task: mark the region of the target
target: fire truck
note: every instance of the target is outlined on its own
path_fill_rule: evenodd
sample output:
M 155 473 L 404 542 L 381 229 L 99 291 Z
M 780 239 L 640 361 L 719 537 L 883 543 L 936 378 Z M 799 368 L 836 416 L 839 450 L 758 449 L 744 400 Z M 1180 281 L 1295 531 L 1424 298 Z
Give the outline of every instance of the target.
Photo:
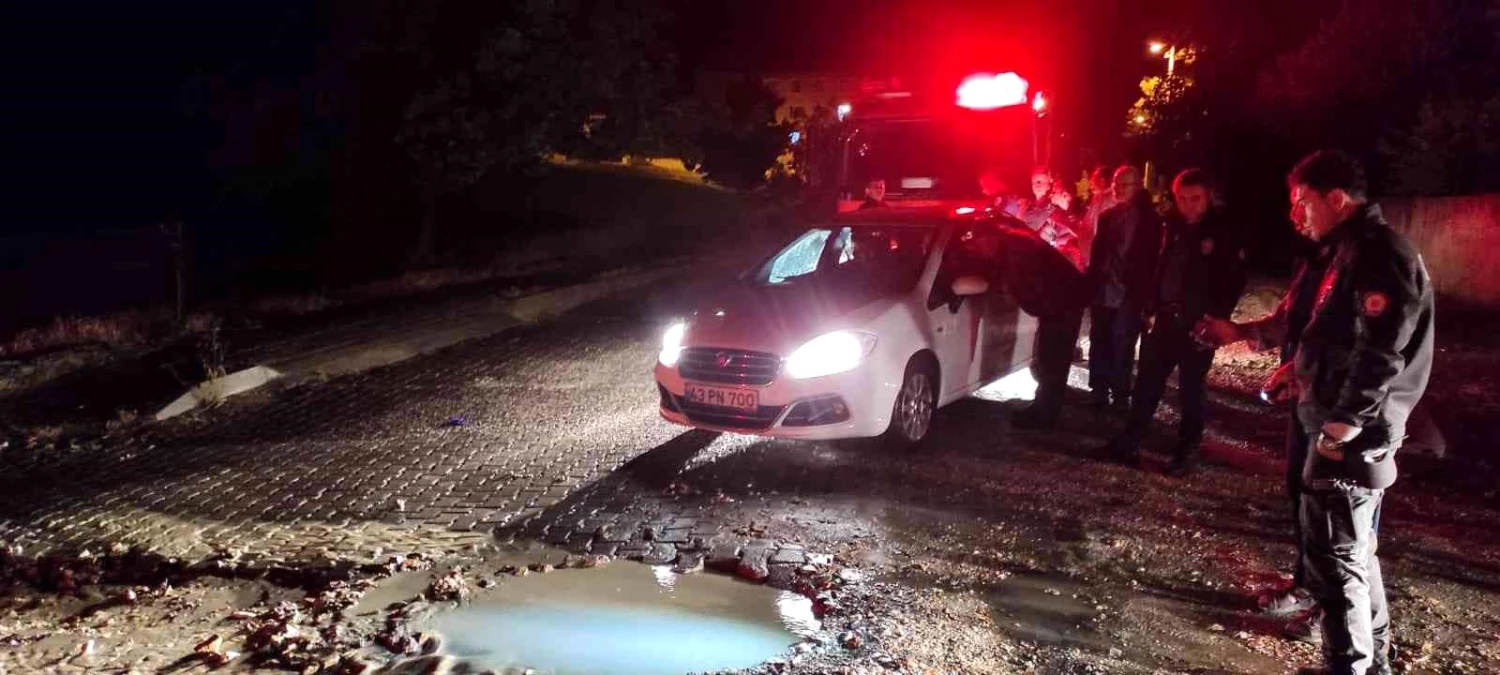
M 858 209 L 866 186 L 876 179 L 885 181 L 888 202 L 911 206 L 935 206 L 979 198 L 978 177 L 991 170 L 1014 190 L 1024 187 L 1030 169 L 1038 163 L 1037 123 L 1047 110 L 1044 94 L 1030 91 L 1029 83 L 1014 72 L 973 74 L 958 82 L 937 82 L 903 91 L 879 91 L 839 107 L 843 124 L 838 174 L 839 211 Z

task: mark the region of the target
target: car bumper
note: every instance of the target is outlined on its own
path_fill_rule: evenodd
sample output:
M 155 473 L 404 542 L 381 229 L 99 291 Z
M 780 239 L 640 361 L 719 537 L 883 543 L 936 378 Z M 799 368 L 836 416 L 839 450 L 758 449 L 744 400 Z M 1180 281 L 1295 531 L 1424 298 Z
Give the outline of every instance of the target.
M 881 377 L 877 373 L 883 370 L 868 363 L 847 372 L 823 377 L 798 380 L 781 374 L 768 385 L 737 387 L 757 391 L 760 409 L 754 413 L 742 414 L 726 409 L 696 405 L 684 400 L 687 382 L 675 367 L 655 366 L 655 378 L 659 388 L 661 417 L 671 422 L 700 429 L 789 439 L 826 440 L 873 437 L 884 433 L 888 426 L 900 382 Z M 832 401 L 839 401 L 847 409 L 848 419 L 826 423 L 806 419 L 808 411 L 827 411 Z M 726 386 L 704 382 L 710 386 Z

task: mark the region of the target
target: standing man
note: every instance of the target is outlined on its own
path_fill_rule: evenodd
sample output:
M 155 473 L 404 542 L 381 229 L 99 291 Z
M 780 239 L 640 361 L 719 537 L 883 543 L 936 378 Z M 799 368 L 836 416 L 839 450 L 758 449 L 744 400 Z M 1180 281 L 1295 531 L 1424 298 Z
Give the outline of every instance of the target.
M 1206 378 L 1213 361 L 1214 347 L 1199 344 L 1189 333 L 1204 315 L 1226 319 L 1231 315 L 1245 286 L 1243 236 L 1229 225 L 1212 204 L 1208 175 L 1200 169 L 1189 169 L 1177 175 L 1172 187 L 1177 213 L 1169 219 L 1165 245 L 1146 309 L 1151 327 L 1143 341 L 1139 376 L 1133 391 L 1133 404 L 1126 430 L 1105 447 L 1115 459 L 1134 466 L 1140 463 L 1139 446 L 1150 426 L 1171 372 L 1177 369 L 1181 411 L 1178 444 L 1167 473 L 1182 477 L 1195 469 L 1199 461 L 1207 398 Z
M 1056 189 L 1056 182 L 1049 169 L 1039 165 L 1033 169 L 1031 177 L 1032 198 L 1021 200 L 1016 216 L 1043 239 L 1066 257 L 1081 271 L 1085 270 L 1084 259 L 1075 230 L 1077 223 L 1069 211 L 1072 205 L 1072 196 L 1065 191 Z
M 1116 170 L 1113 177 L 1113 191 L 1118 203 L 1103 213 L 1092 249 L 1088 274 L 1094 293 L 1090 314 L 1089 382 L 1095 407 L 1115 406 L 1119 410 L 1128 411 L 1134 357 L 1141 327 L 1141 313 L 1152 290 L 1152 280 L 1161 244 L 1162 222 L 1142 185 L 1139 170 L 1125 165 Z
M 1100 217 L 1109 208 L 1116 204 L 1111 187 L 1111 175 L 1108 167 L 1100 166 L 1095 168 L 1091 175 L 1088 205 L 1076 231 L 1079 239 L 1079 246 L 1083 254 L 1083 260 L 1086 270 L 1093 241 L 1098 231 Z
M 1331 257 L 1331 250 L 1326 246 L 1310 246 L 1301 256 L 1301 261 L 1284 297 L 1271 314 L 1265 318 L 1238 326 L 1239 334 L 1246 337 L 1258 352 L 1279 347 L 1280 365 L 1261 387 L 1263 398 L 1270 404 L 1284 406 L 1288 412 L 1285 481 L 1293 526 L 1293 541 L 1297 552 L 1290 587 L 1262 600 L 1262 611 L 1276 617 L 1296 617 L 1286 631 L 1296 639 L 1314 644 L 1321 644 L 1321 614 L 1307 589 L 1304 541 L 1300 520 L 1302 487 L 1301 475 L 1311 441 L 1297 418 L 1297 403 L 1300 393 L 1293 371 L 1293 362 L 1303 331 L 1311 314 L 1319 286 Z M 1292 217 L 1299 233 L 1310 242 L 1313 236 L 1295 211 Z
M 1304 431 L 1313 439 L 1302 470 L 1301 520 L 1309 588 L 1323 612 L 1323 648 L 1327 667 L 1305 672 L 1353 675 L 1389 672 L 1389 617 L 1377 551 L 1376 529 L 1383 494 L 1396 480 L 1395 454 L 1405 434 L 1406 419 L 1424 391 L 1430 374 L 1433 351 L 1433 293 L 1425 266 L 1412 244 L 1386 224 L 1379 206 L 1367 203 L 1365 179 L 1358 161 L 1339 152 L 1320 151 L 1300 161 L 1289 176 L 1293 217 L 1315 240 L 1328 248 L 1330 257 L 1293 361 L 1293 374 L 1300 393 L 1296 410 Z M 1254 336 L 1242 326 L 1207 318 L 1199 326 L 1205 339 L 1217 345 Z
M 885 199 L 887 189 L 886 182 L 882 179 L 874 179 L 869 182 L 865 190 L 865 197 L 859 207 L 859 210 L 865 210 L 875 208 L 883 208 L 887 206 Z
M 1000 178 L 998 170 L 988 169 L 980 173 L 979 182 L 981 192 L 988 202 L 988 206 L 994 213 L 1014 217 L 1019 213 L 1020 204 L 1018 199 L 1011 193 L 1006 182 Z

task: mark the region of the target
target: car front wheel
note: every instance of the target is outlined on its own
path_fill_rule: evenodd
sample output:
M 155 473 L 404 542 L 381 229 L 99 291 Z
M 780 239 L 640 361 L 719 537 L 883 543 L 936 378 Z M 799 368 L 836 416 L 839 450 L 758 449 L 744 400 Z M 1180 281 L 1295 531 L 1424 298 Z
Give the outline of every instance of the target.
M 923 360 L 915 358 L 907 365 L 901 388 L 897 395 L 890 424 L 885 437 L 887 443 L 894 447 L 909 448 L 920 444 L 929 434 L 937 405 L 937 380 L 932 368 Z

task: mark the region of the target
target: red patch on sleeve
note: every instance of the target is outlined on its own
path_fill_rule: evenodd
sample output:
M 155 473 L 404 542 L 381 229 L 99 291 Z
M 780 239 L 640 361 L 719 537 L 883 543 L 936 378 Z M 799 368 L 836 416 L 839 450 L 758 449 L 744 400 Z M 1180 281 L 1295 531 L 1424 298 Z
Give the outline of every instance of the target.
M 1389 307 L 1389 298 L 1386 294 L 1378 292 L 1369 292 L 1363 295 L 1362 304 L 1362 310 L 1364 315 L 1368 317 L 1377 317 L 1382 315 Z

